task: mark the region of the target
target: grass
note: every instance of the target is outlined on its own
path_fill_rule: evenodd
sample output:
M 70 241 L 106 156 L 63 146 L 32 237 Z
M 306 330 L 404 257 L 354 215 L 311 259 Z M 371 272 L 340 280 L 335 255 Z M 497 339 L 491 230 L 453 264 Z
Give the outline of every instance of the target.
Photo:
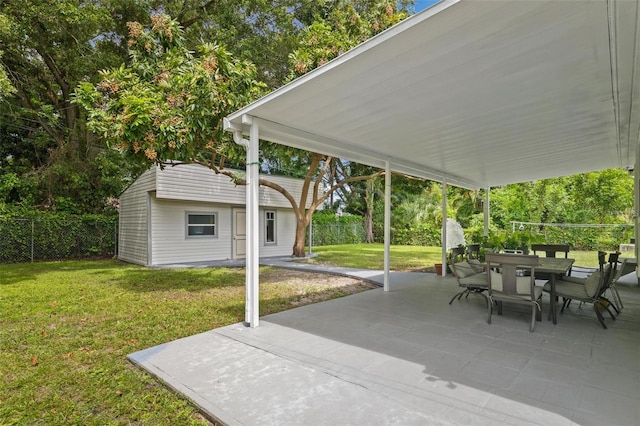
M 169 341 L 244 320 L 244 270 L 234 268 L 166 270 L 144 268 L 115 261 L 66 261 L 28 264 L 0 265 L 0 424 L 97 425 L 138 423 L 156 425 L 209 424 L 191 404 L 127 361 L 127 354 Z M 264 315 L 315 301 L 346 295 L 345 288 L 323 284 L 319 274 L 318 280 L 282 270 L 261 268 L 261 295 L 260 314 Z M 363 286 L 349 289 L 348 293 L 367 289 Z
M 384 269 L 384 246 L 380 244 L 353 244 L 351 245 L 337 245 L 313 247 L 312 252 L 319 257 L 310 260 L 310 262 L 329 264 L 337 266 L 368 269 Z M 390 246 L 390 269 L 398 271 L 435 271 L 434 264 L 442 261 L 441 247 L 407 246 Z M 598 267 L 597 252 L 571 251 L 568 257 L 575 258 L 575 265 L 594 267 Z
M 316 246 L 311 250 L 319 256 L 308 261 L 312 262 L 333 265 L 337 266 L 367 269 L 384 269 L 384 246 L 380 244 L 348 244 L 346 245 Z M 441 248 L 437 247 L 411 246 L 390 246 L 390 268 L 394 270 L 415 271 L 428 269 L 433 270 L 433 264 L 441 262 Z

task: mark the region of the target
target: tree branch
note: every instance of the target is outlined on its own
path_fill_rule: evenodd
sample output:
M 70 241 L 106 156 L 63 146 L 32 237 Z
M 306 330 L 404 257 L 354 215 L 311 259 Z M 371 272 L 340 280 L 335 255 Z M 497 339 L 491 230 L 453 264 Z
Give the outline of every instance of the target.
M 176 18 L 182 27 L 185 29 L 199 21 L 202 20 L 202 14 L 196 11 L 196 8 L 191 9 L 183 8 Z M 197 7 L 197 9 L 201 9 L 206 12 L 206 10 L 216 2 L 216 0 L 209 0 L 202 5 Z M 185 19 L 186 14 L 191 11 L 195 11 L 194 17 L 189 19 Z
M 327 157 L 319 175 L 320 177 L 325 175 L 324 174 L 328 171 L 327 170 L 333 161 L 333 157 Z M 315 181 L 314 187 L 313 202 L 317 201 L 318 196 L 318 192 L 319 186 L 322 180 L 321 178 L 320 178 Z
M 335 184 L 324 193 L 323 196 L 317 199 L 317 202 L 312 203 L 312 208 L 314 209 L 327 199 L 331 193 L 335 191 L 344 185 L 351 182 L 366 180 L 375 178 L 376 177 L 381 176 L 385 174 L 385 170 L 381 170 L 377 172 L 369 175 L 363 176 L 359 176 L 347 178 L 340 181 Z

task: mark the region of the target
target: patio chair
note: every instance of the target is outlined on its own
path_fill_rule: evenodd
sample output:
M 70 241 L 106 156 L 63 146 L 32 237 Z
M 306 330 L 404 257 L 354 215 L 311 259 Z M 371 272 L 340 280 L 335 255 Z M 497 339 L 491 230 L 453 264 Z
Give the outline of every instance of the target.
M 532 244 L 531 249 L 534 255 L 539 255 L 539 252 L 544 252 L 545 257 L 555 258 L 557 253 L 564 253 L 564 258 L 568 258 L 568 254 L 570 250 L 570 246 L 566 244 Z M 538 279 L 550 279 L 550 274 L 538 274 Z M 571 275 L 571 270 L 569 270 L 568 275 Z
M 598 268 L 584 267 L 579 267 L 581 273 L 586 274 L 586 276 L 582 277 L 568 276 L 563 278 L 563 280 L 580 284 L 584 284 L 587 278 L 594 273 L 598 271 L 602 272 L 606 263 L 606 252 L 602 251 L 598 251 Z M 573 270 L 576 267 L 572 267 Z
M 465 259 L 466 248 L 463 246 L 459 246 L 450 249 L 449 260 L 449 261 L 451 265 L 459 261 L 461 261 Z
M 535 285 L 535 268 L 539 263 L 539 257 L 535 255 L 503 254 L 495 254 L 486 254 L 485 258 L 489 272 L 487 276 L 488 288 L 488 321 L 490 325 L 494 302 L 497 306 L 498 315 L 502 315 L 502 302 L 525 304 L 531 306 L 531 317 L 530 332 L 534 331 L 536 320 L 541 320 L 541 304 L 542 288 Z M 530 268 L 531 272 L 529 276 L 519 276 L 518 267 L 525 267 Z M 502 272 L 497 272 L 492 268 L 497 268 Z
M 618 258 L 619 263 L 618 268 L 609 288 L 611 292 L 612 298 L 619 311 L 621 311 L 624 307 L 619 293 L 616 287 L 617 281 L 622 277 L 636 270 L 636 264 L 635 260 L 627 258 Z
M 454 263 L 451 267 L 455 274 L 458 284 L 463 290 L 453 296 L 449 303 L 450 305 L 457 298 L 459 301 L 464 294 L 466 299 L 470 293 L 482 295 L 487 300 L 483 292 L 487 290 L 487 274 L 484 270 L 484 266 L 479 261 L 471 259 L 473 260 Z
M 557 253 L 564 253 L 564 257 L 568 259 L 568 254 L 570 250 L 570 246 L 565 244 L 532 244 L 531 248 L 534 254 L 534 255 L 538 255 L 538 252 L 544 252 L 546 257 L 551 257 L 555 258 Z
M 611 253 L 609 257 L 608 263 L 603 265 L 600 269 L 593 273 L 585 279 L 581 279 L 570 277 L 566 277 L 561 280 L 556 281 L 556 295 L 564 300 L 561 314 L 567 308 L 572 300 L 580 301 L 581 303 L 588 303 L 592 304 L 598 320 L 603 328 L 607 328 L 602 315 L 601 310 L 606 310 L 614 321 L 616 317 L 608 307 L 613 307 L 617 312 L 617 308 L 605 297 L 605 293 L 609 287 L 616 273 L 617 265 L 618 253 Z M 544 287 L 544 291 L 550 291 L 548 282 Z M 602 256 L 599 251 L 599 258 Z
M 480 258 L 481 245 L 479 244 L 471 244 L 467 246 L 467 260 L 479 260 Z

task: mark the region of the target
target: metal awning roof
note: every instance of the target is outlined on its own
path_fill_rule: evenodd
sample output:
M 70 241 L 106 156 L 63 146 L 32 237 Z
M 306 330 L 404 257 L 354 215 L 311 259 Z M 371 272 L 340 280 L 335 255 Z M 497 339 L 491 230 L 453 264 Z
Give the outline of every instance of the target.
M 259 138 L 381 167 L 388 161 L 392 170 L 469 188 L 488 187 L 618 167 L 634 167 L 640 128 L 640 47 L 639 6 L 637 0 L 535 1 L 445 0 L 415 15 L 330 62 L 227 117 L 225 129 L 248 132 L 250 123 L 258 123 Z

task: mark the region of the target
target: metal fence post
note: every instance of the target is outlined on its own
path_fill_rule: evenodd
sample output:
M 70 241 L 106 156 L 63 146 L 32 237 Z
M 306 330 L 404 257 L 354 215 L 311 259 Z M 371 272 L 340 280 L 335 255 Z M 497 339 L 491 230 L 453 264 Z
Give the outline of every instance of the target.
M 31 226 L 31 263 L 35 262 L 34 261 L 34 231 L 35 233 L 34 223 L 35 223 L 33 219 L 31 221 L 32 228 Z

